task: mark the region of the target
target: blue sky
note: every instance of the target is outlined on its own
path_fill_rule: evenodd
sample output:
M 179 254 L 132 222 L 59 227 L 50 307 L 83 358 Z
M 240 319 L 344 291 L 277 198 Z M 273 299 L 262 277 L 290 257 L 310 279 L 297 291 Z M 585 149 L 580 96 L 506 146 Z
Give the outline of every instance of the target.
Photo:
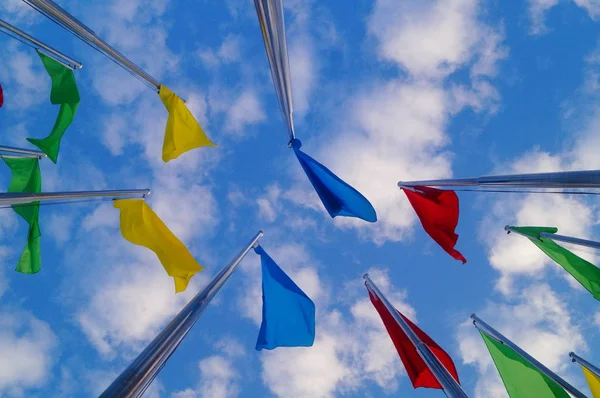
M 118 231 L 118 211 L 106 202 L 41 207 L 42 272 L 24 276 L 13 271 L 25 241 L 26 225 L 9 209 L 0 212 L 0 259 L 0 395 L 10 397 L 97 396 L 183 306 L 260 228 L 265 232 L 261 245 L 313 300 L 317 308 L 317 337 L 313 348 L 282 348 L 269 352 L 254 350 L 261 315 L 259 256 L 250 253 L 166 365 L 147 397 L 329 397 L 444 396 L 440 391 L 413 389 L 362 284 L 361 275 L 367 271 L 392 302 L 451 354 L 469 397 L 503 397 L 507 396 L 484 345 L 467 318 L 474 312 L 586 393 L 582 372 L 568 360 L 570 350 L 599 365 L 600 317 L 596 301 L 526 239 L 504 234 L 503 225 L 552 225 L 562 233 L 585 238 L 598 238 L 599 210 L 593 199 L 581 197 L 460 192 L 459 250 L 468 258 L 465 266 L 450 258 L 425 234 L 396 182 L 406 180 L 506 173 L 600 168 L 600 48 L 598 24 L 600 5 L 582 0 L 509 2 L 466 0 L 425 1 L 409 0 L 338 1 L 286 0 L 286 19 L 297 132 L 305 150 L 371 199 L 380 221 L 372 225 L 357 220 L 329 218 L 289 149 L 252 1 L 111 0 L 104 2 L 63 1 L 59 3 L 127 56 L 183 97 L 218 148 L 197 149 L 165 165 L 160 158 L 166 113 L 157 95 L 123 70 L 17 0 L 0 3 L 0 16 L 85 64 L 76 74 L 82 99 L 75 121 L 63 139 L 58 165 L 42 161 L 44 191 L 103 189 L 152 188 L 148 202 L 206 269 L 193 278 L 185 294 L 174 295 L 173 283 L 152 253 L 123 240 Z M 58 109 L 49 103 L 50 81 L 33 50 L 7 37 L 1 37 L 0 78 L 6 97 L 0 120 L 2 144 L 27 147 L 25 136 L 44 137 L 50 129 Z M 10 177 L 7 167 L 0 174 L 6 188 Z M 594 252 L 576 252 L 594 261 Z

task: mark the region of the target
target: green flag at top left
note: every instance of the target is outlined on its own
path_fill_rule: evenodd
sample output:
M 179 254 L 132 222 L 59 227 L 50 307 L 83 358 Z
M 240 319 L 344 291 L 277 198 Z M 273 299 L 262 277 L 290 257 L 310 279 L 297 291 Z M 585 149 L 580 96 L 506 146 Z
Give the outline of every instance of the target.
M 38 273 L 41 267 L 40 250 L 40 240 L 41 234 L 39 226 L 39 202 L 11 206 L 16 213 L 20 215 L 29 225 L 27 243 L 22 253 L 16 269 L 19 272 L 29 274 Z M 41 192 L 41 174 L 39 166 L 39 160 L 36 158 L 19 158 L 1 157 L 11 170 L 12 174 L 12 178 L 7 192 L 32 193 L 37 193 Z
M 59 152 L 61 139 L 65 132 L 72 122 L 80 102 L 80 97 L 73 71 L 69 68 L 40 52 L 38 53 L 52 81 L 50 100 L 52 104 L 60 104 L 61 106 L 55 123 L 49 135 L 45 139 L 26 138 L 32 143 L 45 153 L 56 164 Z

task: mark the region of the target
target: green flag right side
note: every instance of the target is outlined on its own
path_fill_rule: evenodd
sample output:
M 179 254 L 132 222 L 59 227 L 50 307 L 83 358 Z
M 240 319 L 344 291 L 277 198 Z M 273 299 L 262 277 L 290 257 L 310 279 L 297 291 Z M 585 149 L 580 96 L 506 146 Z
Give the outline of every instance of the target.
M 34 202 L 29 204 L 17 205 L 12 206 L 15 212 L 21 216 L 29 225 L 27 243 L 19 260 L 16 271 L 28 274 L 38 273 L 41 267 L 40 248 L 40 240 L 41 234 L 39 226 L 39 202 Z M 12 178 L 7 192 L 41 193 L 41 174 L 39 166 L 39 160 L 36 158 L 19 158 L 1 157 L 11 170 L 12 174 Z
M 496 367 L 509 394 L 510 398 L 572 398 L 562 387 L 542 373 L 523 357 L 506 345 L 490 337 L 482 331 L 479 331 L 488 349 Z
M 539 248 L 547 255 L 566 270 L 570 274 L 598 300 L 600 300 L 600 268 L 599 268 L 559 245 L 549 238 L 541 238 L 538 233 L 542 232 L 555 233 L 559 230 L 549 227 L 510 227 L 514 230 L 525 235 Z

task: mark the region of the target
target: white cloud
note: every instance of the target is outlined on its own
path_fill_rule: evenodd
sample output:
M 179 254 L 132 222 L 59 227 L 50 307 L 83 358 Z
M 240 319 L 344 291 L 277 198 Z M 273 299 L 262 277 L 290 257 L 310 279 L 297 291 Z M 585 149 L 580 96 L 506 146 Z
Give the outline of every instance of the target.
M 555 293 L 547 284 L 531 285 L 519 295 L 518 300 L 515 305 L 491 303 L 477 315 L 482 319 L 550 369 L 561 375 L 575 371 L 567 357 L 570 351 L 583 351 L 587 348 L 579 327 L 570 316 L 570 311 L 564 300 Z M 480 374 L 475 390 L 475 397 L 506 397 L 506 391 L 483 341 L 470 320 L 458 327 L 457 336 L 463 363 L 475 366 Z
M 38 319 L 29 313 L 5 308 L 0 313 L 0 353 L 0 393 L 4 396 L 25 396 L 23 392 L 29 388 L 41 387 L 47 382 L 56 359 L 56 352 L 58 344 L 58 340 L 48 324 Z
M 528 0 L 529 8 L 529 14 L 531 21 L 530 33 L 533 35 L 542 35 L 548 32 L 549 30 L 545 24 L 545 18 L 548 11 L 559 4 L 559 0 Z M 573 0 L 574 4 L 584 9 L 592 20 L 597 21 L 600 17 L 600 2 L 597 0 Z
M 234 98 L 232 103 L 229 104 L 226 114 L 225 130 L 230 131 L 238 135 L 246 135 L 244 130 L 265 120 L 266 116 L 261 102 L 255 90 L 247 88 L 238 97 Z
M 204 66 L 210 69 L 213 69 L 223 64 L 231 64 L 240 62 L 242 55 L 242 41 L 240 35 L 229 34 L 225 38 L 217 50 L 208 49 L 202 49 L 198 51 L 198 56 Z
M 11 42 L 3 48 L 3 55 L 0 59 L 0 77 L 4 92 L 4 107 L 9 110 L 22 111 L 34 105 L 37 105 L 45 101 L 45 107 L 56 107 L 49 102 L 51 82 L 50 78 L 45 70 L 39 57 L 34 50 L 17 42 Z

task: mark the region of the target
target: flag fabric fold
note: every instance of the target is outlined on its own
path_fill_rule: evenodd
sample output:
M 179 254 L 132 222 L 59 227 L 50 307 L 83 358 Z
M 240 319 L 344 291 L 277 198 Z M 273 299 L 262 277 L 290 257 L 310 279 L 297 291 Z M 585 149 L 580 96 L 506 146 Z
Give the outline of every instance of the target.
M 176 293 L 184 291 L 193 276 L 204 268 L 198 264 L 184 244 L 174 235 L 146 203 L 143 199 L 123 199 L 114 201 L 114 207 L 120 209 L 120 229 L 124 238 L 134 244 L 146 247 L 155 253 L 168 274 L 174 278 Z
M 38 51 L 38 53 L 52 81 L 50 100 L 52 104 L 60 104 L 60 110 L 54 125 L 49 135 L 43 139 L 27 138 L 27 140 L 44 152 L 55 164 L 59 153 L 61 140 L 65 132 L 72 122 L 74 118 L 80 102 L 80 98 L 73 71 L 55 60 Z
M 570 396 L 561 386 L 541 372 L 528 361 L 508 346 L 487 335 L 486 333 L 479 331 L 486 345 L 510 397 L 511 398 L 570 398 Z
M 4 102 L 4 95 L 2 86 L 0 83 L 0 109 L 3 106 Z
M 27 274 L 34 274 L 40 271 L 41 266 L 40 245 L 41 234 L 39 224 L 39 202 L 35 202 L 26 204 L 12 205 L 13 210 L 23 218 L 29 225 L 27 243 L 21 255 L 15 271 Z M 12 174 L 12 178 L 7 192 L 32 193 L 37 193 L 41 192 L 41 174 L 39 166 L 39 162 L 37 158 L 18 158 L 2 157 L 4 161 L 11 170 Z
M 450 190 L 441 190 L 434 188 L 422 186 L 417 186 L 415 191 L 405 188 L 400 188 L 403 190 L 416 213 L 426 233 L 452 257 L 466 264 L 466 259 L 461 253 L 454 248 L 458 240 L 458 236 L 455 232 L 459 218 L 459 202 L 458 197 L 454 191 Z
M 297 139 L 292 139 L 292 147 L 302 167 L 325 207 L 331 217 L 340 216 L 355 217 L 368 222 L 377 222 L 377 216 L 375 210 L 369 201 L 359 192 L 351 186 L 342 180 L 324 166 L 311 157 L 300 150 L 301 145 L 301 141 Z
M 184 153 L 195 148 L 206 146 L 216 146 L 206 135 L 202 128 L 187 107 L 182 99 L 167 87 L 161 84 L 159 91 L 159 96 L 168 112 L 168 116 L 163 145 L 162 160 L 165 162 L 175 159 Z
M 271 350 L 277 347 L 307 347 L 313 345 L 315 337 L 315 304 L 272 259 L 260 245 L 253 250 L 261 257 L 262 281 L 262 320 L 256 345 L 256 350 L 266 349 Z
M 600 300 L 600 269 L 594 265 L 578 256 L 554 242 L 552 239 L 546 237 L 542 238 L 539 234 L 543 232 L 555 234 L 559 229 L 552 227 L 510 227 L 516 231 L 527 236 L 530 240 L 534 244 L 554 261 L 566 270 L 570 274 L 587 290 L 598 300 Z
M 583 372 L 586 380 L 588 384 L 589 388 L 592 393 L 593 398 L 600 398 L 600 377 L 597 376 L 589 370 L 584 366 L 581 366 Z
M 379 314 L 390 337 L 399 355 L 414 388 L 425 387 L 423 388 L 443 389 L 436 377 L 429 369 L 406 334 L 387 309 L 383 303 L 369 291 L 369 296 L 372 303 Z M 456 368 L 450 356 L 432 339 L 409 319 L 396 310 L 400 316 L 404 319 L 411 329 L 417 336 L 433 353 L 455 380 L 460 384 Z

